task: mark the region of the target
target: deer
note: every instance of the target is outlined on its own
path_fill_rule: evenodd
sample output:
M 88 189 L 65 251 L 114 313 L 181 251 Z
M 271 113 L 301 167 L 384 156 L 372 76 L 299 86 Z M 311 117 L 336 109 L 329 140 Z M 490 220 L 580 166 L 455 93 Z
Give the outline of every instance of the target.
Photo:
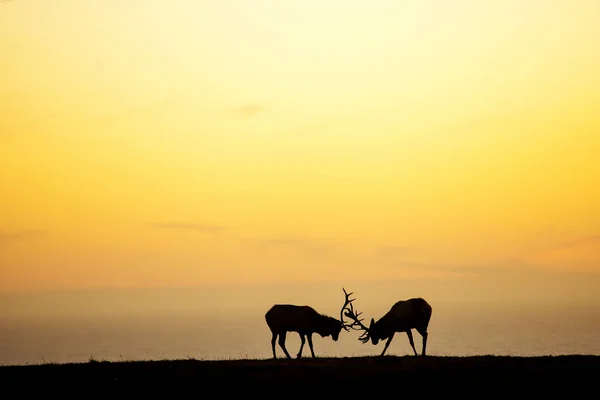
M 405 332 L 407 335 L 411 346 L 416 356 L 418 356 L 414 343 L 413 336 L 411 330 L 414 329 L 422 336 L 422 351 L 421 356 L 426 356 L 426 349 L 428 334 L 428 327 L 432 314 L 432 307 L 427 301 L 420 297 L 401 300 L 394 303 L 386 314 L 378 320 L 371 319 L 369 328 L 362 324 L 362 320 L 358 317 L 363 313 L 355 311 L 352 302 L 356 299 L 349 299 L 353 292 L 349 293 L 343 288 L 345 296 L 345 301 L 340 313 L 340 320 L 345 331 L 356 330 L 362 330 L 363 332 L 359 339 L 362 343 L 366 343 L 370 340 L 374 346 L 381 340 L 387 339 L 383 350 L 380 355 L 384 356 L 396 333 Z M 344 321 L 344 315 L 351 319 L 352 323 L 348 324 Z
M 337 341 L 342 328 L 342 322 L 330 316 L 318 312 L 313 308 L 307 305 L 279 304 L 275 304 L 266 312 L 265 317 L 266 322 L 272 334 L 271 345 L 272 346 L 273 358 L 277 359 L 276 350 L 276 345 L 277 337 L 279 337 L 279 345 L 289 360 L 291 357 L 286 348 L 285 344 L 287 332 L 297 332 L 301 338 L 301 343 L 297 358 L 301 358 L 305 340 L 307 341 L 313 358 L 315 358 L 315 353 L 313 347 L 312 335 L 316 333 L 323 337 L 331 336 L 333 341 Z

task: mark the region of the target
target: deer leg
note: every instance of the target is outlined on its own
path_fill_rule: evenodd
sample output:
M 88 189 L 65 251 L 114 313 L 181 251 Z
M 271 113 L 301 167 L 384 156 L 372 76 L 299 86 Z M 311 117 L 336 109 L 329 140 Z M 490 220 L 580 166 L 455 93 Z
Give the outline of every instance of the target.
M 273 356 L 275 359 L 277 358 L 276 353 L 276 347 L 275 349 L 277 336 L 278 334 L 275 332 L 273 332 L 272 335 L 271 343 L 272 347 Z
M 297 358 L 301 358 L 302 356 L 303 347 L 305 343 L 305 338 L 303 334 L 301 333 L 299 333 L 299 334 L 301 341 L 301 345 L 298 354 L 297 353 Z
M 426 356 L 426 348 L 428 336 L 428 332 L 425 330 L 418 330 L 418 331 L 421 335 L 423 339 L 422 344 L 422 356 Z
M 382 350 L 381 356 L 385 356 L 384 355 L 390 344 L 395 334 L 396 333 L 392 333 L 390 337 L 387 340 L 384 347 L 383 352 Z
M 291 358 L 285 346 L 286 334 L 286 332 L 282 332 L 279 336 L 279 344 L 282 349 L 284 352 L 287 358 Z
M 311 353 L 313 358 L 315 358 L 315 354 L 313 349 L 312 334 L 308 334 L 307 337 L 308 342 Z
M 418 354 L 415 347 L 412 333 L 410 329 L 409 328 L 406 332 L 411 346 L 415 354 L 416 357 Z

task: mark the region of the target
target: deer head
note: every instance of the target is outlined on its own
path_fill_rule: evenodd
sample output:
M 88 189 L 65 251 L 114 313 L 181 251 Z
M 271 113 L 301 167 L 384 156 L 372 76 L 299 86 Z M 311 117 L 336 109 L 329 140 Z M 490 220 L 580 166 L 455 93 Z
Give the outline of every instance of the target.
M 349 331 L 352 329 L 357 330 L 362 330 L 363 334 L 359 338 L 360 342 L 367 343 L 370 339 L 370 329 L 363 325 L 362 320 L 358 317 L 363 313 L 355 311 L 352 302 L 356 299 L 349 299 L 353 292 L 347 293 L 343 287 L 343 289 L 345 296 L 345 301 L 343 306 L 340 312 L 340 321 L 342 322 L 342 326 L 344 330 Z M 346 324 L 344 320 L 344 315 L 352 320 L 352 323 Z M 374 325 L 375 321 L 371 318 L 371 329 Z

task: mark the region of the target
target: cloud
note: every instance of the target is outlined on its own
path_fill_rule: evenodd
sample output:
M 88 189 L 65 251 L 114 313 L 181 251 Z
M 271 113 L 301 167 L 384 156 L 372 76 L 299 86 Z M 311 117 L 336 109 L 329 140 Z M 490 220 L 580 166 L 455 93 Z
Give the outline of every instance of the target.
M 557 245 L 557 249 L 570 249 L 576 247 L 592 245 L 593 246 L 600 246 L 600 235 L 585 235 L 565 242 L 558 246 Z
M 533 252 L 522 257 L 524 263 L 539 267 L 545 267 L 558 268 L 570 270 L 583 270 L 600 272 L 600 235 L 588 235 L 575 238 L 568 241 L 564 241 L 547 249 Z
M 230 109 L 233 114 L 239 117 L 247 119 L 255 116 L 260 113 L 264 111 L 264 106 L 257 104 L 248 104 L 239 107 L 235 107 Z
M 434 277 L 469 277 L 486 276 L 501 271 L 525 268 L 525 264 L 517 254 L 503 254 L 470 252 L 464 253 L 447 246 L 384 246 L 375 249 L 374 255 L 381 269 L 393 274 L 398 274 L 402 276 L 427 278 Z
M 382 256 L 386 256 L 395 257 L 402 256 L 408 254 L 413 254 L 417 250 L 415 247 L 403 246 L 384 246 L 380 248 L 379 247 L 378 251 Z
M 150 226 L 157 229 L 173 230 L 184 231 L 192 231 L 208 233 L 216 233 L 224 231 L 230 229 L 230 227 L 215 224 L 197 223 L 165 222 L 167 223 L 151 223 Z
M 109 114 L 93 116 L 93 122 L 102 125 L 110 125 L 119 121 L 144 116 L 150 114 L 154 114 L 176 108 L 182 105 L 181 101 L 173 99 L 164 100 L 140 106 L 125 108 L 120 111 Z
M 332 119 L 332 120 L 317 122 L 306 125 L 301 128 L 294 133 L 297 135 L 306 135 L 326 131 L 334 127 L 337 123 L 337 121 Z
M 394 265 L 394 270 L 410 276 L 425 278 L 438 277 L 475 277 L 489 274 L 499 270 L 502 268 L 484 264 L 480 265 L 445 264 L 437 264 L 433 263 L 429 264 L 423 263 L 398 263 Z
M 289 236 L 279 236 L 260 241 L 259 241 L 258 245 L 262 247 L 275 247 L 292 249 L 313 257 L 322 257 L 334 250 L 339 245 L 337 244 L 327 243 L 315 240 L 307 237 Z
M 46 233 L 44 231 L 38 230 L 23 230 L 19 231 L 10 233 L 0 231 L 0 246 L 16 241 L 34 239 Z

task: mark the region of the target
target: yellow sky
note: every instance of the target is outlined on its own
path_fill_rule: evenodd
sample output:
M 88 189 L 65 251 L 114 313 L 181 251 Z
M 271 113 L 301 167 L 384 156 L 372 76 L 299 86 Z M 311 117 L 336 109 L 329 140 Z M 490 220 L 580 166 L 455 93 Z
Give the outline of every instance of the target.
M 13 0 L 0 5 L 0 292 L 71 288 L 235 284 L 350 279 L 366 281 L 410 277 L 455 279 L 480 267 L 590 271 L 600 289 L 600 129 L 600 3 L 594 0 L 411 1 L 147 0 Z

